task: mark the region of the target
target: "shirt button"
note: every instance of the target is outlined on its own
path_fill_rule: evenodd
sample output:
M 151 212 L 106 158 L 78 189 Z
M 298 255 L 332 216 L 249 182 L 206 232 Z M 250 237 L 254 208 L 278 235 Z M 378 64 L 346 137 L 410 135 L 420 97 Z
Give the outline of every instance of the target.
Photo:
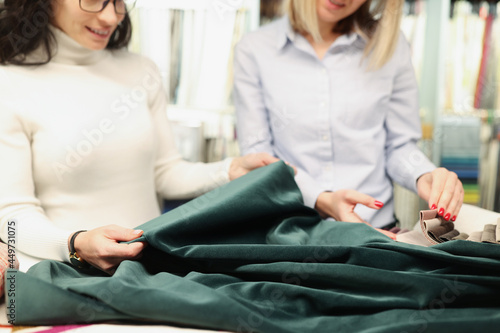
M 323 135 L 322 138 L 323 141 L 327 141 L 329 138 L 329 136 L 327 135 Z
M 320 105 L 321 108 L 325 107 L 326 103 L 325 102 L 321 102 Z

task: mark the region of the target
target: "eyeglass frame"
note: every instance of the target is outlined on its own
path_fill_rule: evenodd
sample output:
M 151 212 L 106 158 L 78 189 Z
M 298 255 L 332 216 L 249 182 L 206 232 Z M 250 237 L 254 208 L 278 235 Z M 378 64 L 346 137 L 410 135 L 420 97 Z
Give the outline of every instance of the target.
M 126 5 L 125 4 L 125 9 L 126 9 L 125 13 L 121 13 L 117 11 L 116 2 L 118 0 L 104 0 L 102 8 L 98 11 L 93 11 L 85 10 L 82 6 L 82 0 L 79 0 L 79 6 L 82 11 L 89 13 L 99 13 L 103 11 L 107 6 L 110 2 L 112 2 L 114 7 L 115 13 L 119 15 L 126 15 L 129 11 Z M 133 4 L 130 9 L 133 9 L 135 5 L 136 1 L 137 0 L 134 0 Z M 124 1 L 126 0 L 122 0 Z

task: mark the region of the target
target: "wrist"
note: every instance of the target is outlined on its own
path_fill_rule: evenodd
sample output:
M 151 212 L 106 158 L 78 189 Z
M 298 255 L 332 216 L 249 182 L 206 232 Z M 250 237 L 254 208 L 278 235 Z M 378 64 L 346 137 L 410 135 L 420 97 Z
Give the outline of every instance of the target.
M 333 192 L 323 192 L 318 195 L 315 205 L 315 209 L 324 217 L 332 216 L 331 211 L 330 213 L 331 206 L 328 199 L 329 195 Z
M 68 243 L 69 251 L 69 255 L 70 261 L 72 265 L 78 268 L 86 268 L 88 267 L 88 263 L 87 263 L 80 257 L 79 253 L 80 247 L 77 243 L 78 236 L 82 233 L 84 233 L 88 231 L 86 230 L 79 230 L 81 231 L 74 232 L 69 239 L 69 245 Z M 81 240 L 81 235 L 80 238 Z
M 235 179 L 236 178 L 235 175 L 237 167 L 237 159 L 241 158 L 239 157 L 236 157 L 232 158 L 227 158 L 224 164 L 224 168 L 227 172 L 227 176 L 229 181 L 231 181 Z
M 416 182 L 417 187 L 420 181 L 424 181 L 427 177 L 431 176 L 431 174 L 432 173 L 429 172 L 425 173 L 417 177 Z

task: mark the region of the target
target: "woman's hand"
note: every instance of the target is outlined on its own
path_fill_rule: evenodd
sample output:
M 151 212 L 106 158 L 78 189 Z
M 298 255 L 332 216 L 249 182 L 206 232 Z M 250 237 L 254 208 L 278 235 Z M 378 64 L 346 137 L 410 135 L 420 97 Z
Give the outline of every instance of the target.
M 331 217 L 338 221 L 351 222 L 357 222 L 368 223 L 353 211 L 358 203 L 374 209 L 379 209 L 383 207 L 383 203 L 368 195 L 352 190 L 344 189 L 333 192 L 323 192 L 318 197 L 315 207 L 323 217 Z
M 229 173 L 229 179 L 233 180 L 242 176 L 253 170 L 270 164 L 281 160 L 266 153 L 253 153 L 238 157 L 234 158 L 230 166 Z M 295 167 L 293 167 L 295 172 L 296 173 Z
M 418 195 L 428 203 L 430 209 L 437 209 L 440 216 L 447 220 L 455 221 L 463 203 L 464 196 L 464 192 L 462 184 L 455 173 L 451 172 L 444 168 L 438 168 L 430 173 L 427 173 L 421 176 L 417 181 L 417 185 Z
M 109 225 L 78 234 L 74 242 L 75 249 L 79 257 L 91 265 L 111 275 L 113 274 L 120 263 L 125 260 L 135 260 L 139 259 L 146 244 L 142 242 L 137 242 L 129 244 L 118 243 L 122 241 L 130 241 L 139 237 L 143 234 L 143 230 L 137 230 L 125 228 L 115 225 Z
M 368 195 L 352 190 L 343 189 L 333 192 L 323 192 L 318 197 L 315 207 L 323 217 L 331 217 L 338 221 L 370 224 L 365 221 L 357 214 L 354 211 L 357 204 L 362 204 L 366 206 L 377 210 L 383 207 L 383 203 Z M 396 241 L 396 236 L 394 233 L 378 228 L 373 228 L 376 230 Z

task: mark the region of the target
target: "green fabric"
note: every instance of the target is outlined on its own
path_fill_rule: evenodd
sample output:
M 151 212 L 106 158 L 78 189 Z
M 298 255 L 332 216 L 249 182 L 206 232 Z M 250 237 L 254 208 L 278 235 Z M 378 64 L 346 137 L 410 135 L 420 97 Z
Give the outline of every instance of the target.
M 304 206 L 290 168 L 280 162 L 260 169 L 192 201 L 139 227 L 145 231 L 142 239 L 150 243 L 141 262 L 124 261 L 113 276 L 108 277 L 96 271 L 83 273 L 64 263 L 44 260 L 25 273 L 6 274 L 15 279 L 15 296 L 7 298 L 7 304 L 15 302 L 15 323 L 29 325 L 83 323 L 117 320 L 157 322 L 242 332 L 434 332 L 453 332 L 495 330 L 500 324 L 500 253 L 498 245 L 476 243 L 457 240 L 427 248 L 395 242 L 366 225 L 322 220 L 315 211 Z

